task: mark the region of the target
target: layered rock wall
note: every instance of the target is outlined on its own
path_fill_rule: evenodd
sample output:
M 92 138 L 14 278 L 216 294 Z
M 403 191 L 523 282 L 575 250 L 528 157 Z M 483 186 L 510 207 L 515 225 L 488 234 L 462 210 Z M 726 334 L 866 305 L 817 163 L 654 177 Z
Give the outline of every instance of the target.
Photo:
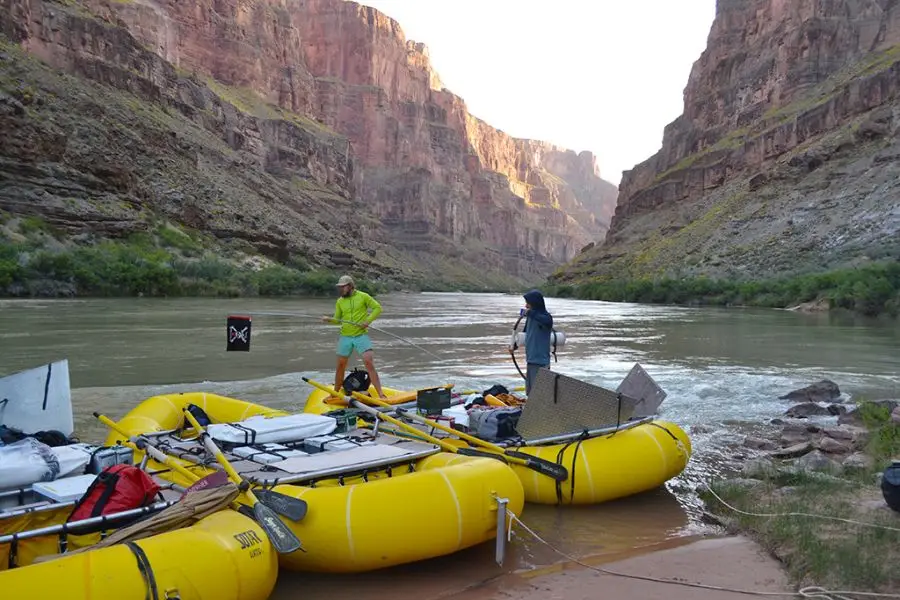
M 900 4 L 878 0 L 720 0 L 706 49 L 694 65 L 684 92 L 684 114 L 666 127 L 660 152 L 622 175 L 619 205 L 612 223 L 613 234 L 628 217 L 667 202 L 695 199 L 735 174 L 762 169 L 768 163 L 815 136 L 834 129 L 841 123 L 884 102 L 884 85 L 890 86 L 890 72 L 872 73 L 873 79 L 865 76 L 867 65 L 839 74 L 865 56 L 885 51 L 900 42 Z
M 376 217 L 388 226 L 381 239 L 404 245 L 420 246 L 422 236 L 437 235 L 461 244 L 471 240 L 493 247 L 500 256 L 529 258 L 515 261 L 516 271 L 537 273 L 572 257 L 584 244 L 601 239 L 616 199 L 615 187 L 601 179 L 592 155 L 571 152 L 542 143 L 514 139 L 470 115 L 463 100 L 442 87 L 423 44 L 406 40 L 399 24 L 374 9 L 341 0 L 256 0 L 248 2 L 224 0 L 187 3 L 174 0 L 138 0 L 128 3 L 89 0 L 92 10 L 122 21 L 138 37 L 185 72 L 195 72 L 234 87 L 252 90 L 269 102 L 295 112 L 307 114 L 350 140 L 352 156 L 361 164 L 356 173 L 357 192 Z
M 617 207 L 604 243 L 581 255 L 553 277 L 563 281 L 697 276 L 759 279 L 819 271 L 860 264 L 870 260 L 900 256 L 900 205 L 897 182 L 900 160 L 900 3 L 884 0 L 719 0 L 705 51 L 695 63 L 684 91 L 684 113 L 665 128 L 661 150 L 623 175 Z

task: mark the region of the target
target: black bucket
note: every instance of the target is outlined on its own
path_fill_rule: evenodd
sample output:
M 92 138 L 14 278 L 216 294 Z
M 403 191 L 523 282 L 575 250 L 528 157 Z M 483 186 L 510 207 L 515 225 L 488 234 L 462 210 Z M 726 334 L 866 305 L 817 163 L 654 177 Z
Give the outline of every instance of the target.
M 889 507 L 896 512 L 900 512 L 900 461 L 895 461 L 884 470 L 881 486 L 884 498 Z

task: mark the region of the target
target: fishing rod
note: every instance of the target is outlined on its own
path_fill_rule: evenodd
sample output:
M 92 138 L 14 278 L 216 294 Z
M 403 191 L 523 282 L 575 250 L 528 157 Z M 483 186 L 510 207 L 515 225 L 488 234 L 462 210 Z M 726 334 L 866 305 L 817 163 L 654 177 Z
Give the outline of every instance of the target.
M 299 313 L 280 311 L 257 311 L 245 313 L 251 316 L 255 315 L 274 316 L 279 316 L 310 319 L 321 320 L 321 316 Z M 442 357 L 438 356 L 424 348 L 407 339 L 380 328 L 370 325 L 367 328 L 377 331 L 406 343 L 441 361 Z M 342 319 L 332 319 L 332 321 L 354 325 L 365 328 L 361 323 Z

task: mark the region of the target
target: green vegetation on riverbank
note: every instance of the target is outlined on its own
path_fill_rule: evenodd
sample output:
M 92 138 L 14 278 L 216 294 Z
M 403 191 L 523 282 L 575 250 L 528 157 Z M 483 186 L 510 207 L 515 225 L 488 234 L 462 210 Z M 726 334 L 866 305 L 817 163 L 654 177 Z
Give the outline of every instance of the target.
M 751 281 L 741 281 L 704 278 L 677 279 L 669 278 L 594 281 L 580 284 L 553 284 L 544 288 L 547 295 L 606 301 L 692 305 L 749 306 L 785 308 L 804 303 L 821 301 L 833 309 L 843 309 L 870 316 L 885 314 L 892 316 L 900 315 L 900 261 L 894 260 L 870 264 L 857 268 L 837 270 L 788 278 Z
M 35 297 L 80 296 L 245 296 L 330 295 L 334 293 L 334 284 L 339 274 L 328 270 L 313 270 L 297 257 L 285 265 L 239 251 L 225 252 L 200 234 L 161 224 L 147 233 L 133 234 L 122 240 L 99 240 L 80 244 L 59 241 L 57 233 L 39 218 L 29 217 L 17 221 L 14 232 L 0 235 L 0 296 Z M 357 282 L 361 288 L 374 293 L 385 290 L 383 285 L 361 279 Z
M 900 532 L 841 521 L 804 516 L 797 513 L 834 517 L 893 528 L 897 528 L 897 514 L 887 507 L 875 478 L 900 452 L 900 426 L 891 422 L 888 408 L 863 404 L 860 409 L 870 434 L 865 452 L 875 460 L 871 468 L 833 474 L 807 472 L 783 468 L 766 476 L 757 477 L 762 480 L 755 484 L 746 480 L 728 480 L 712 484 L 711 489 L 731 505 L 743 511 L 770 516 L 751 516 L 737 513 L 724 506 L 707 491 L 701 494 L 710 510 L 724 521 L 730 530 L 750 535 L 781 560 L 798 586 L 816 585 L 827 589 L 890 593 L 900 592 L 900 572 L 895 568 L 900 555 Z

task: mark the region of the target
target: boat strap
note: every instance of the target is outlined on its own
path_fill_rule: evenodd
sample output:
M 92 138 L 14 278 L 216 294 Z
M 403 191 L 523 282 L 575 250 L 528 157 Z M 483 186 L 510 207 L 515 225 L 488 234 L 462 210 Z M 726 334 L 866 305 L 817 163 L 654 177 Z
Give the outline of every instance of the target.
M 8 568 L 11 570 L 17 566 L 18 541 L 18 537 L 13 537 L 12 541 L 10 542 L 8 558 Z
M 239 423 L 227 423 L 225 424 L 243 433 L 244 437 L 243 445 L 251 445 L 256 443 L 256 438 L 257 432 L 250 428 L 244 426 Z
M 666 432 L 670 437 L 677 442 L 681 442 L 680 441 L 670 430 L 663 426 L 655 422 L 651 422 L 648 424 L 659 428 Z
M 143 549 L 134 542 L 126 542 L 125 544 L 135 556 L 137 560 L 138 568 L 145 582 L 146 588 L 145 600 L 159 600 L 158 589 L 152 567 Z
M 574 442 L 575 446 L 573 454 L 571 466 L 569 470 L 570 492 L 570 504 L 574 498 L 576 461 L 579 453 L 582 442 L 590 438 L 585 430 L 580 437 L 565 444 L 559 451 L 557 455 L 556 463 L 563 467 L 563 461 L 564 453 Z M 557 480 L 555 483 L 556 487 L 557 503 L 561 505 L 563 501 L 561 481 Z

